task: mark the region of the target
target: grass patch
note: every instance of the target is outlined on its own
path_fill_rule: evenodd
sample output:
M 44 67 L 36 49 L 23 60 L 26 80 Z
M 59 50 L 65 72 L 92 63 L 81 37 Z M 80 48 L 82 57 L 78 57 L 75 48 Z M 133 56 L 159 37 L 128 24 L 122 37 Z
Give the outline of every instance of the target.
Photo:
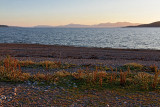
M 102 65 L 101 67 L 96 67 L 94 71 L 90 70 L 87 65 L 86 71 L 81 69 L 80 69 L 73 73 L 65 71 L 66 70 L 61 70 L 52 74 L 45 74 L 39 73 L 32 75 L 30 73 L 26 73 L 22 72 L 21 67 L 29 67 L 37 65 L 35 66 L 43 67 L 46 69 L 64 67 L 64 65 L 59 62 L 53 62 L 47 61 L 41 62 L 23 61 L 19 61 L 15 59 L 10 57 L 6 57 L 3 61 L 0 67 L 0 81 L 11 82 L 22 82 L 29 81 L 33 82 L 37 81 L 39 83 L 49 84 L 53 84 L 57 86 L 66 88 L 71 89 L 77 89 L 81 90 L 90 89 L 95 89 L 99 90 L 108 89 L 120 89 L 138 91 L 149 91 L 154 90 L 159 91 L 160 89 L 160 79 L 159 77 L 160 71 L 155 65 L 153 69 L 152 67 L 154 73 L 153 75 L 145 72 L 139 72 L 133 73 L 133 71 L 138 70 L 143 70 L 143 65 L 138 64 L 134 63 L 126 64 L 123 66 L 125 69 L 125 73 L 124 71 L 123 73 L 124 69 L 118 69 L 110 67 L 111 72 L 107 73 L 105 69 L 101 69 Z M 69 64 L 66 66 L 65 64 L 65 67 L 74 67 L 74 65 Z

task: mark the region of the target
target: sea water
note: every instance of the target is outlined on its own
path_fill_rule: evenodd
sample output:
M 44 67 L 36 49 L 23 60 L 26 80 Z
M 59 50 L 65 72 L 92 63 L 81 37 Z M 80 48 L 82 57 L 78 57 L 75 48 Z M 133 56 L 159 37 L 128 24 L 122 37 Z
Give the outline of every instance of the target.
M 104 48 L 107 47 L 111 48 L 138 49 L 160 49 L 160 28 L 26 28 L 10 27 L 8 28 L 0 28 L 0 43 L 15 43 L 36 44 L 57 45 L 77 46 L 80 47 L 100 47 Z

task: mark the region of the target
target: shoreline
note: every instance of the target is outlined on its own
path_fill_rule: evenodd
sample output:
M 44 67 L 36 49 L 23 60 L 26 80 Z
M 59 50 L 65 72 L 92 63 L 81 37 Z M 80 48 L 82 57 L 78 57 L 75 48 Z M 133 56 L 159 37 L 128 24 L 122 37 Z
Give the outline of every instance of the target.
M 127 63 L 131 63 L 133 62 L 143 64 L 148 66 L 155 64 L 159 67 L 160 67 L 160 50 L 156 50 L 138 49 L 121 49 L 107 48 L 79 47 L 70 46 L 52 45 L 30 44 L 16 44 L 0 43 L 0 57 L 1 61 L 6 55 L 11 55 L 9 56 L 14 57 L 21 60 L 32 59 L 30 60 L 37 61 L 48 60 L 55 61 L 59 60 L 65 63 L 82 64 L 93 64 L 100 63 L 114 66 L 123 64 Z
M 13 46 L 17 45 L 18 47 L 18 45 L 27 46 L 34 46 L 49 47 L 63 47 L 78 48 L 93 48 L 98 49 L 113 50 L 119 50 L 134 51 L 160 51 L 160 49 L 149 49 L 151 48 L 147 49 L 141 48 L 140 49 L 128 48 L 118 48 L 104 47 L 94 47 L 80 46 L 75 46 L 69 45 L 71 46 L 67 45 L 62 45 L 54 44 L 56 45 L 39 44 L 35 43 L 35 44 L 21 43 L 0 43 L 0 46 L 4 46 L 5 45 L 9 46 L 13 45 Z

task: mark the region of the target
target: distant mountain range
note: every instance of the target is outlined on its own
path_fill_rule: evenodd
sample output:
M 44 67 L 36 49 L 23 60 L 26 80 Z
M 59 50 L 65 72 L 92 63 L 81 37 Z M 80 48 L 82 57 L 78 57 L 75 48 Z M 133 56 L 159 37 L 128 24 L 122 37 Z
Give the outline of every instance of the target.
M 160 21 L 156 21 L 158 22 L 154 22 L 149 24 L 143 24 L 135 26 L 126 26 L 129 27 L 160 27 Z
M 107 22 L 109 23 L 103 23 L 92 25 L 88 25 L 76 24 L 72 24 L 57 26 L 42 25 L 35 26 L 32 28 L 108 28 L 123 27 L 160 27 L 160 21 L 156 21 L 158 22 L 155 22 L 148 24 L 132 23 L 128 22 L 121 22 L 113 23 Z M 4 25 L 0 25 L 0 27 L 19 27 L 17 26 L 12 26 Z
M 56 28 L 54 27 L 59 28 L 108 28 L 119 27 L 134 26 L 140 25 L 140 23 L 135 23 L 125 22 L 121 22 L 113 23 L 107 22 L 109 23 L 103 23 L 92 25 L 88 25 L 76 24 L 72 24 L 57 26 L 53 26 L 43 25 L 33 26 L 36 28 L 54 28 L 52 27 Z

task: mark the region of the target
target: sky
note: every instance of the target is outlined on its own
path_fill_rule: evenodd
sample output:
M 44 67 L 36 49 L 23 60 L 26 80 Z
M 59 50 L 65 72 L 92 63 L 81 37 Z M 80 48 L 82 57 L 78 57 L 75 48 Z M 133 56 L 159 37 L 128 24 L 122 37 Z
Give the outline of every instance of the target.
M 53 26 L 71 24 L 69 23 L 80 24 L 90 25 L 109 22 L 122 22 L 143 23 L 149 23 L 157 21 L 160 21 L 160 0 L 0 0 L 0 24 L 2 24 L 14 26 L 22 26 L 26 27 L 38 25 L 51 25 Z

